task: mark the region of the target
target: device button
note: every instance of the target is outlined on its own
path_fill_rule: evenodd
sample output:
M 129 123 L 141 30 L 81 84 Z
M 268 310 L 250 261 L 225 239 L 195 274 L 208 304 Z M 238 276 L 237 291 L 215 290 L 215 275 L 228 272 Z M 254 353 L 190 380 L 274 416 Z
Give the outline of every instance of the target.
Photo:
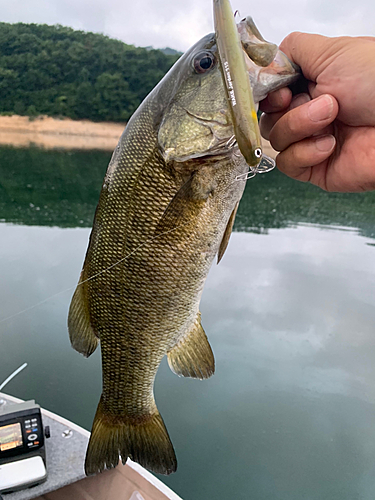
M 28 436 L 28 440 L 30 441 L 33 441 L 38 438 L 37 434 L 31 434 Z
M 30 424 L 30 420 L 25 420 L 25 424 Z
M 32 430 L 33 432 L 37 432 L 38 430 L 38 428 L 33 428 Z

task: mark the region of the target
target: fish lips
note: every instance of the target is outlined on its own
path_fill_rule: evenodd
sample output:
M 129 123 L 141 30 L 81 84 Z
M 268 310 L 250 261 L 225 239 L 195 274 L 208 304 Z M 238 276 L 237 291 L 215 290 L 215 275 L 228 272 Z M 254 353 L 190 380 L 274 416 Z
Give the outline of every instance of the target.
M 251 17 L 247 17 L 237 24 L 237 27 L 245 57 L 245 61 L 251 84 L 254 100 L 257 103 L 264 99 L 270 92 L 293 83 L 301 76 L 301 69 L 288 58 L 275 44 L 268 42 L 263 38 Z
M 179 163 L 185 163 L 194 160 L 204 159 L 209 161 L 211 160 L 215 160 L 232 155 L 235 147 L 237 143 L 234 135 L 232 134 L 227 138 L 218 140 L 210 147 L 206 149 L 184 154 L 178 152 L 175 148 L 171 147 L 163 148 L 163 146 L 159 144 L 159 150 L 166 164 L 174 162 Z
M 218 106 L 216 111 L 207 112 L 195 110 L 174 103 L 166 112 L 160 125 L 158 133 L 158 140 L 159 150 L 163 158 L 166 163 L 175 162 L 181 163 L 196 159 L 205 158 L 209 160 L 217 156 L 223 157 L 231 153 L 235 142 L 233 128 L 229 113 L 229 109 L 225 109 L 226 105 L 225 99 L 223 99 L 222 106 Z
M 271 64 L 265 67 L 257 65 L 246 53 L 245 60 L 253 92 L 254 100 L 257 103 L 265 99 L 270 92 L 274 91 L 286 86 L 290 85 L 298 80 L 302 75 L 301 69 L 286 56 L 282 51 L 278 50 L 274 59 Z

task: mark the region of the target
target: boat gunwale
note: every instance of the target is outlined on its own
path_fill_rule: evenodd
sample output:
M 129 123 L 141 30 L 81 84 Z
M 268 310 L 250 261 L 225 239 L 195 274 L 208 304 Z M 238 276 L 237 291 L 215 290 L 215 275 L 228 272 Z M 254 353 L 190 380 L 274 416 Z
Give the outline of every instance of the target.
M 149 483 L 150 483 L 170 500 L 181 500 L 183 499 L 150 472 L 137 463 L 128 458 L 125 467 L 127 466 L 137 473 Z M 86 437 L 90 438 L 91 433 L 87 430 L 65 418 L 41 407 L 41 412 L 48 417 L 68 427 Z M 5 393 L 0 392 L 0 399 L 2 398 L 10 401 L 14 403 L 21 403 L 25 401 L 23 400 Z

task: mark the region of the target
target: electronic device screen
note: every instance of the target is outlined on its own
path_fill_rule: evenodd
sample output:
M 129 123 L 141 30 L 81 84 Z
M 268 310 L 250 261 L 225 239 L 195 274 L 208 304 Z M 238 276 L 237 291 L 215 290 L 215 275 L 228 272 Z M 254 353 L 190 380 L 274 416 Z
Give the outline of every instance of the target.
M 22 435 L 21 424 L 19 423 L 12 424 L 0 427 L 0 451 L 5 451 L 13 449 L 23 445 L 23 440 Z

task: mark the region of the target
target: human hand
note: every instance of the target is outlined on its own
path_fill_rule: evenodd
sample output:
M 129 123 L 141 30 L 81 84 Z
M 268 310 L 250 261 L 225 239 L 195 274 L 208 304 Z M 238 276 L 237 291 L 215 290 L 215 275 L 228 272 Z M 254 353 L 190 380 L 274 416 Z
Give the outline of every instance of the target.
M 302 33 L 291 33 L 282 43 L 280 48 L 289 58 L 300 66 L 304 75 L 309 81 L 309 93 L 296 95 L 293 99 L 290 90 L 285 88 L 271 94 L 261 104 L 261 110 L 265 112 L 261 118 L 260 125 L 262 134 L 280 154 L 276 157 L 277 166 L 284 173 L 296 179 L 313 183 L 328 191 L 355 192 L 375 189 L 375 37 L 346 37 L 330 38 Z

